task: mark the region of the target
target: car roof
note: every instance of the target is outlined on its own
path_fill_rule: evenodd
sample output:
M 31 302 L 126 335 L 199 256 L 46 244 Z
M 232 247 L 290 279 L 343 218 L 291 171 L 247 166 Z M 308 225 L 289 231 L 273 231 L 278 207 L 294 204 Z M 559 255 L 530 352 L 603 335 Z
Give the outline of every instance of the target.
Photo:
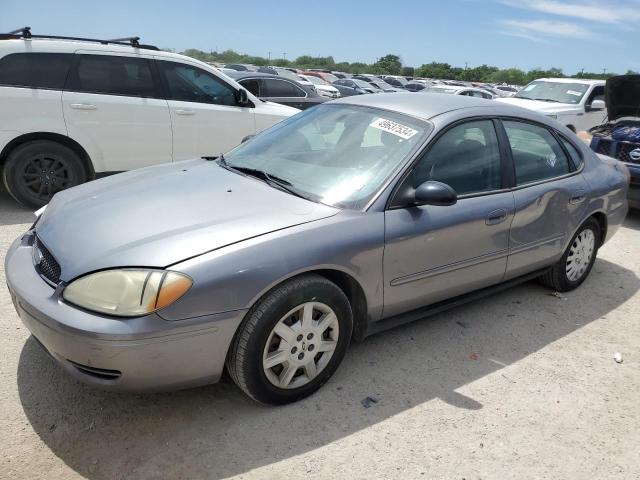
M 445 95 L 437 93 L 392 92 L 367 95 L 361 95 L 345 97 L 330 101 L 329 104 L 344 104 L 378 108 L 392 111 L 427 120 L 444 113 L 454 110 L 467 109 L 479 107 L 489 107 L 496 108 L 504 115 L 513 115 L 522 117 L 525 110 L 517 107 L 505 104 L 498 104 L 492 100 L 456 95 Z
M 251 71 L 235 71 L 233 72 L 225 73 L 229 76 L 235 79 L 241 79 L 251 77 L 251 78 L 260 77 L 281 79 L 285 79 L 290 80 L 283 76 L 261 72 Z

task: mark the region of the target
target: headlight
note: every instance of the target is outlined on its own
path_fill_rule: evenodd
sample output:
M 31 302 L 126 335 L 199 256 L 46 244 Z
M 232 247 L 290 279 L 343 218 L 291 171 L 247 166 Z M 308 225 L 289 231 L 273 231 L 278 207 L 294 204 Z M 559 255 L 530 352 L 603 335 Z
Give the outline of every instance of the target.
M 73 304 L 91 311 L 124 317 L 145 315 L 170 305 L 180 298 L 192 285 L 191 278 L 183 274 L 166 270 L 134 269 L 124 269 L 120 270 L 107 270 L 87 275 L 74 281 L 63 290 L 63 298 Z

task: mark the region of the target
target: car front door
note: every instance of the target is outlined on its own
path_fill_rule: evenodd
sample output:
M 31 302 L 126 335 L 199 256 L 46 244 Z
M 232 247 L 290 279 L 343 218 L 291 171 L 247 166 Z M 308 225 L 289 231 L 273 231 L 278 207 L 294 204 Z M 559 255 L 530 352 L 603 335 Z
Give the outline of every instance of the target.
M 426 181 L 439 181 L 452 187 L 458 194 L 458 203 L 448 206 L 423 205 L 406 207 L 394 200 L 385 214 L 385 247 L 383 265 L 385 283 L 384 300 L 384 316 L 388 317 L 499 282 L 503 279 L 508 255 L 509 230 L 514 210 L 513 193 L 507 189 L 503 173 L 509 161 L 500 152 L 494 120 L 482 119 L 457 124 L 444 132 L 417 162 L 399 189 L 414 188 Z
M 156 58 L 159 71 L 165 87 L 171 118 L 173 133 L 173 157 L 174 161 L 206 155 L 213 155 L 225 152 L 241 143 L 242 139 L 256 132 L 254 109 L 250 107 L 238 106 L 236 98 L 236 89 L 212 73 L 193 65 L 163 60 Z
M 567 148 L 571 148 L 571 156 L 579 155 L 578 151 L 565 139 L 566 147 L 561 146 L 555 134 L 545 126 L 513 120 L 503 120 L 502 124 L 510 145 L 515 173 L 515 213 L 510 232 L 510 250 L 506 278 L 513 278 L 550 265 L 560 257 L 569 238 L 578 227 L 587 198 L 588 185 L 577 169 L 578 165 L 567 157 Z
M 577 132 L 585 130 L 586 131 L 597 125 L 603 124 L 606 116 L 606 110 L 602 109 L 592 109 L 591 105 L 594 100 L 598 99 L 604 101 L 605 91 L 604 85 L 596 85 L 585 95 L 584 106 L 584 115 L 579 114 L 575 121 L 575 127 Z
M 69 136 L 77 140 L 87 151 L 97 172 L 122 171 L 171 161 L 172 141 L 171 125 L 167 102 L 162 97 L 159 85 L 153 71 L 152 60 L 141 56 L 126 56 L 115 54 L 96 54 L 89 52 L 77 52 L 75 61 L 69 73 L 62 97 L 63 112 Z

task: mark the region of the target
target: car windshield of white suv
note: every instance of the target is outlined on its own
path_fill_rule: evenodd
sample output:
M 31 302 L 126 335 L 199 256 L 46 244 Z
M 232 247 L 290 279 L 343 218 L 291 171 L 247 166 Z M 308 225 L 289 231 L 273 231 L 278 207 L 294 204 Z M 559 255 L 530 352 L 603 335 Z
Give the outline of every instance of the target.
M 360 209 L 366 206 L 390 176 L 397 171 L 430 129 L 430 124 L 410 117 L 382 110 L 348 105 L 321 105 L 289 118 L 229 152 L 218 164 L 261 179 L 273 186 L 316 202 L 347 209 Z
M 514 96 L 514 98 L 520 98 L 559 103 L 574 104 L 578 104 L 581 100 L 588 88 L 588 84 L 542 81 L 534 81 L 527 85 Z

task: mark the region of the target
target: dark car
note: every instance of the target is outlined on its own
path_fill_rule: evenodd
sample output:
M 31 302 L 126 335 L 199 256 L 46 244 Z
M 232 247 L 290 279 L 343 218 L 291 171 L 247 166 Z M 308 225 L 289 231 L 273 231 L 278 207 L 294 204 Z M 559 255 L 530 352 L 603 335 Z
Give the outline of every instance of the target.
M 415 92 L 423 90 L 426 88 L 426 85 L 422 83 L 416 82 L 410 82 L 405 85 L 405 89 L 409 91 Z
M 247 65 L 239 64 L 227 64 L 223 67 L 225 68 L 243 72 L 249 71 L 253 71 Z
M 265 101 L 269 101 L 289 106 L 303 110 L 315 106 L 328 100 L 328 98 L 320 96 L 313 90 L 290 79 L 280 76 L 257 72 L 229 72 L 228 75 L 254 95 Z
M 625 163 L 629 170 L 631 175 L 629 194 L 629 206 L 640 210 L 640 74 L 615 76 L 607 80 L 605 88 L 605 102 L 608 116 L 607 122 L 590 130 L 592 135 L 591 147 L 595 152 L 615 158 Z
M 356 95 L 379 92 L 378 88 L 374 87 L 367 82 L 363 80 L 355 79 L 342 79 L 335 81 L 332 85 L 340 91 L 342 97 Z

